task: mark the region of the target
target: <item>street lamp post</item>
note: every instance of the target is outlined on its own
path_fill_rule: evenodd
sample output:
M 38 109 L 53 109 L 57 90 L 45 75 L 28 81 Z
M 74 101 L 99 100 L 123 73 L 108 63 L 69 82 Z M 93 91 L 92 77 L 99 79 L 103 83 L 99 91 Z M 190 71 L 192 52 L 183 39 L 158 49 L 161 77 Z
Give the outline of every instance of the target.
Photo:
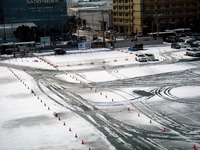
M 156 30 L 157 34 L 156 39 L 158 39 L 159 34 L 158 29 L 159 31 L 159 17 L 163 15 L 161 14 L 157 13 L 153 16 L 156 17 L 156 26 L 157 30 L 156 28 L 157 32 Z
M 103 43 L 104 48 L 105 46 L 105 26 L 104 15 L 103 11 L 101 11 L 102 19 L 101 24 L 102 22 L 102 29 Z

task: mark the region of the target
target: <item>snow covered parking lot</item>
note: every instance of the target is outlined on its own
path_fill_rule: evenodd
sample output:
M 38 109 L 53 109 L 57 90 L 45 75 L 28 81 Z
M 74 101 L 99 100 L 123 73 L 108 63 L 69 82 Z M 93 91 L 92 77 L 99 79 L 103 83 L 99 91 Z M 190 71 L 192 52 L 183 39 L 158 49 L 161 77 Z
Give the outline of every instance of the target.
M 134 149 L 192 149 L 200 147 L 200 108 L 199 104 L 200 98 L 200 69 L 199 65 L 200 61 L 198 57 L 185 56 L 185 49 L 175 50 L 168 45 L 146 46 L 142 52 L 152 52 L 158 61 L 153 61 L 141 62 L 135 61 L 135 54 L 139 52 L 131 52 L 124 48 L 112 50 L 106 49 L 97 49 L 87 50 L 83 52 L 79 51 L 73 51 L 69 52 L 65 55 L 52 55 L 34 54 L 37 56 L 30 58 L 12 58 L 0 62 L 0 125 L 0 149 L 6 150 L 51 149 L 69 150 L 74 149 L 80 150 L 97 149 L 106 149 L 110 150 L 115 149 L 121 150 Z

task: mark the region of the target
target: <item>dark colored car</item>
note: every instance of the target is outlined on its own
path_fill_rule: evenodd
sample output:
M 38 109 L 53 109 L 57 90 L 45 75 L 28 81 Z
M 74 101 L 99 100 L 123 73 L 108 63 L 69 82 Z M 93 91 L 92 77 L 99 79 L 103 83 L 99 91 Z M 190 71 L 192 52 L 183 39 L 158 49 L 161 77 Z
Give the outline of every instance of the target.
M 60 48 L 56 48 L 54 51 L 55 55 L 62 55 L 66 54 L 66 51 Z
M 171 46 L 171 48 L 178 49 L 182 48 L 181 47 L 178 43 L 172 43 Z
M 143 44 L 139 43 L 141 44 L 135 44 L 135 47 L 138 47 L 139 50 L 143 50 Z
M 136 45 L 127 49 L 131 51 L 143 50 L 143 44 L 134 44 Z

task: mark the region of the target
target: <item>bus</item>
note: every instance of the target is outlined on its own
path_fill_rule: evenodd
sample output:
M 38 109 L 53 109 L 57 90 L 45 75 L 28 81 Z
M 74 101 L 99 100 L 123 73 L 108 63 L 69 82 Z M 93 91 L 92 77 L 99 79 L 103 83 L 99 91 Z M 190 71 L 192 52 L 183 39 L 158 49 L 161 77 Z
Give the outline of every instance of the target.
M 175 41 L 176 33 L 172 31 L 168 31 L 168 33 L 166 30 L 165 32 L 161 32 L 149 33 L 149 36 L 151 36 L 155 39 L 158 37 L 162 38 L 164 42 L 174 43 L 173 42 Z
M 159 36 L 157 37 L 170 36 L 181 36 L 191 34 L 191 29 L 189 28 L 176 28 L 178 29 L 164 30 L 163 32 L 159 32 L 149 33 L 149 36 L 153 36 L 154 37 Z
M 29 42 L 13 42 L 3 43 L 0 45 L 0 49 L 1 55 L 6 54 L 8 55 L 16 53 L 28 53 L 36 50 L 36 46 L 35 41 L 31 41 Z
M 189 28 L 176 28 L 178 29 L 166 30 L 164 31 L 167 32 L 173 32 L 177 35 L 175 36 L 183 36 L 191 34 L 191 29 Z
M 176 33 L 172 31 L 165 31 L 163 32 L 159 32 L 149 33 L 149 36 L 151 36 L 155 38 L 157 37 L 161 37 L 161 38 L 165 37 L 176 36 Z

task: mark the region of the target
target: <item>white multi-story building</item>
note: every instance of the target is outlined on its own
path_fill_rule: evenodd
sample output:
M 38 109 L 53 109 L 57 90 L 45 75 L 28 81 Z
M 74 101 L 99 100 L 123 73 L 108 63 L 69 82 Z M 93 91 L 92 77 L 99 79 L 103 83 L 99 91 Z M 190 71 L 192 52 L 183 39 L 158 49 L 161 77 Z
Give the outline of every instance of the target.
M 82 22 L 82 26 L 90 27 L 94 29 L 95 30 L 102 30 L 102 22 L 104 22 L 106 27 L 105 26 L 104 30 L 108 28 L 108 27 L 112 27 L 112 17 L 111 15 L 112 7 L 80 7 L 76 8 L 69 8 L 68 10 L 68 14 L 72 16 L 74 15 L 75 16 L 78 18 L 81 18 Z

